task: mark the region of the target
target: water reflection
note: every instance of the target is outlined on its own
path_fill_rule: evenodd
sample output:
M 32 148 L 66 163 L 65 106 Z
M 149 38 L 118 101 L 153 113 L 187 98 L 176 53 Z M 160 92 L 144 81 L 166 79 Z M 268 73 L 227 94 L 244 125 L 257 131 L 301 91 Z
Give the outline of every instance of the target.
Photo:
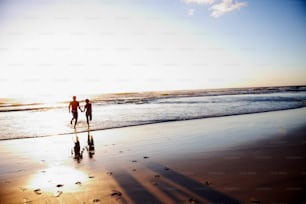
M 87 182 L 89 178 L 86 172 L 81 170 L 79 163 L 85 159 L 83 154 L 87 152 L 90 159 L 95 155 L 94 139 L 91 133 L 90 129 L 88 129 L 86 134 L 75 131 L 72 137 L 65 137 L 43 138 L 38 138 L 39 142 L 32 144 L 30 142 L 26 145 L 24 145 L 25 141 L 20 141 L 20 146 L 24 147 L 21 152 L 26 152 L 33 153 L 33 155 L 27 155 L 32 158 L 43 162 L 46 167 L 38 172 L 34 173 L 29 179 L 27 183 L 27 188 L 33 189 L 36 194 L 54 193 L 54 197 L 59 197 L 62 193 L 67 192 L 78 191 L 81 184 Z M 69 155 L 69 151 L 71 151 L 72 159 L 78 163 L 71 166 L 71 157 L 68 162 L 64 157 Z M 33 145 L 37 152 L 31 151 Z M 38 151 L 40 154 L 37 154 Z
M 74 145 L 72 150 L 71 151 L 72 154 L 74 159 L 78 161 L 76 162 L 80 162 L 83 158 L 83 153 L 85 150 L 86 149 L 88 153 L 89 158 L 93 158 L 94 153 L 95 155 L 94 139 L 90 131 L 90 129 L 88 129 L 87 132 L 87 146 L 82 148 L 81 149 L 81 144 L 78 136 L 76 130 L 74 133 L 74 140 L 73 138 Z
M 88 134 L 87 145 L 88 143 L 87 149 L 89 157 L 89 158 L 93 158 L 93 156 L 95 153 L 94 141 L 93 137 L 90 133 L 90 129 L 88 129 Z
M 74 146 L 72 152 L 72 153 L 74 156 L 73 158 L 79 162 L 81 162 L 79 161 L 83 158 L 83 154 L 84 148 L 83 148 L 81 152 L 81 148 L 79 138 L 75 129 L 74 134 Z

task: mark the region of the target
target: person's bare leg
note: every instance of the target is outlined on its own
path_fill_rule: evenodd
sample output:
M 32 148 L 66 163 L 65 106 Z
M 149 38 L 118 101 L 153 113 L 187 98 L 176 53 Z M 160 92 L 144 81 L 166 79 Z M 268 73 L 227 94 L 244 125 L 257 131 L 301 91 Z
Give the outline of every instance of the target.
M 75 123 L 74 128 L 76 128 L 77 122 L 78 121 L 78 117 L 75 117 Z
M 89 126 L 89 117 L 90 116 L 86 115 L 86 118 L 88 126 Z

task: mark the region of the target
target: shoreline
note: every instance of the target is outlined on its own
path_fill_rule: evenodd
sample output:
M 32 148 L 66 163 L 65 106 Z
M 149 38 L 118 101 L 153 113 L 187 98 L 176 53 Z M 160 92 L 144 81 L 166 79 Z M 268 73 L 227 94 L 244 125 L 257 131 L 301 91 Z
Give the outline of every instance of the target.
M 192 118 L 188 119 L 174 120 L 168 120 L 155 122 L 139 124 L 122 126 L 106 128 L 95 128 L 97 129 L 91 127 L 89 128 L 91 132 L 104 131 L 117 129 L 134 127 L 152 125 L 157 124 L 172 123 L 188 121 L 193 121 L 211 119 L 237 116 L 241 116 L 257 114 L 261 114 L 278 112 L 294 110 L 298 110 L 301 109 L 301 111 L 306 110 L 306 105 L 302 107 L 294 108 L 278 110 L 264 111 L 260 112 L 248 113 L 239 114 L 225 115 L 206 117 Z M 0 139 L 0 143 L 2 141 L 13 140 L 26 139 L 41 138 L 57 136 L 65 136 L 74 134 L 76 130 L 78 134 L 89 132 L 87 127 L 79 127 L 80 131 L 77 131 L 78 127 L 70 132 L 55 134 L 46 135 L 42 136 L 37 136 L 33 137 L 31 136 L 27 137 L 13 138 L 8 138 Z M 71 129 L 73 129 L 72 127 L 71 125 Z
M 305 202 L 306 176 L 305 156 L 306 152 L 306 108 L 300 109 L 224 117 L 162 123 L 96 131 L 90 131 L 89 134 L 93 137 L 95 150 L 92 155 L 86 150 L 88 133 L 77 133 L 60 136 L 56 136 L 0 141 L 0 182 L 2 186 L 0 193 L 0 203 L 154 203 L 290 203 Z M 74 159 L 73 150 L 73 141 L 77 135 L 84 151 L 82 159 Z

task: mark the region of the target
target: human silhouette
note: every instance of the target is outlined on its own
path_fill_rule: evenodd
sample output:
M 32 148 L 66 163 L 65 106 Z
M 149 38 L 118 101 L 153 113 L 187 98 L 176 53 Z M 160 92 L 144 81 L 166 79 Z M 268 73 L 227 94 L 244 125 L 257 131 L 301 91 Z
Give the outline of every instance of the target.
M 68 106 L 69 114 L 71 109 L 72 114 L 72 118 L 70 122 L 71 125 L 74 119 L 75 120 L 74 127 L 75 129 L 78 119 L 78 107 L 81 112 L 82 112 L 81 108 L 78 101 L 76 100 L 76 96 L 73 96 L 73 102 L 72 100 L 69 104 L 69 108 Z
M 79 163 L 80 161 L 83 157 L 83 155 L 84 147 L 82 151 L 81 152 L 81 148 L 78 136 L 77 135 L 75 131 L 74 145 L 73 149 L 71 153 L 74 155 L 74 159 L 76 159 Z
M 86 99 L 85 101 L 86 103 L 84 107 L 84 109 L 85 113 L 88 126 L 89 126 L 89 121 L 93 120 L 92 119 L 92 105 L 89 100 L 90 99 Z
M 89 155 L 89 158 L 92 158 L 95 153 L 94 141 L 93 137 L 90 133 L 90 131 L 88 128 L 88 146 L 87 150 Z

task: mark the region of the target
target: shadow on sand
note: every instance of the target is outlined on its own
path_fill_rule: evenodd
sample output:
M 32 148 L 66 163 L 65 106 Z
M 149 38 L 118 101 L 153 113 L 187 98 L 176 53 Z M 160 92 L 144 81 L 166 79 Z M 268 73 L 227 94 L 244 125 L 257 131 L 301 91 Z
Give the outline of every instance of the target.
M 130 174 L 132 172 L 129 172 L 123 169 L 117 169 L 115 174 L 113 174 L 114 178 L 118 183 L 124 190 L 133 201 L 133 203 L 151 204 L 164 203 L 161 201 L 144 186 L 140 183 Z M 122 201 L 124 202 L 122 203 L 128 203 L 126 202 Z
M 164 201 L 161 201 L 158 196 L 154 195 L 154 193 L 158 192 L 162 195 L 166 196 L 168 201 L 174 203 L 180 203 L 184 204 L 189 203 L 195 204 L 200 203 L 224 203 L 233 204 L 240 203 L 239 201 L 225 194 L 214 189 L 207 185 L 201 183 L 191 178 L 157 163 L 149 162 L 144 165 L 155 173 L 155 179 L 153 175 L 150 189 L 146 187 L 137 181 L 137 172 L 134 176 L 133 173 L 128 170 L 121 169 L 117 169 L 115 174 L 113 174 L 114 178 L 125 191 L 134 203 L 164 203 Z

